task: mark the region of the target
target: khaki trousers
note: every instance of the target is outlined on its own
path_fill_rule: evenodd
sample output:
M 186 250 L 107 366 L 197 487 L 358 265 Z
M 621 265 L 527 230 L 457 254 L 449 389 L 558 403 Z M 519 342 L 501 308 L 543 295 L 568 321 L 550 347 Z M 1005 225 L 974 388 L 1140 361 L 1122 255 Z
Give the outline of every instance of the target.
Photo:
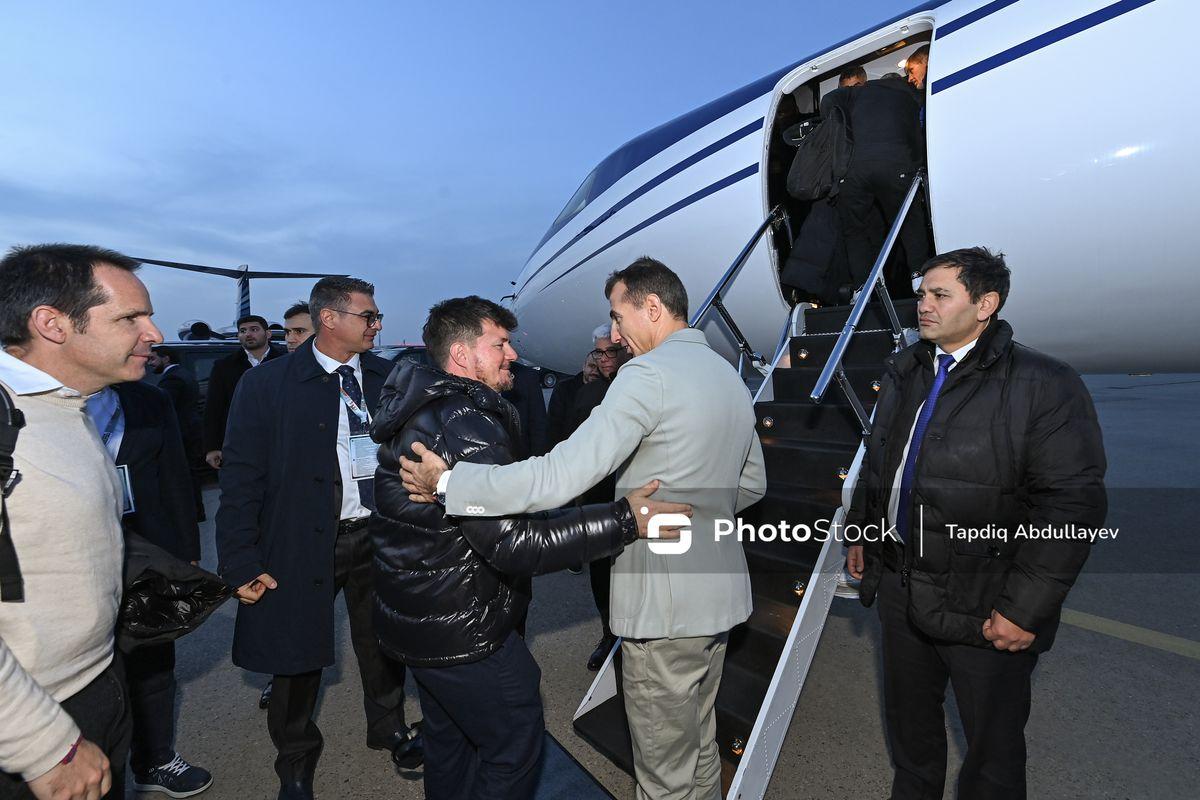
M 632 740 L 638 800 L 721 800 L 721 764 L 716 739 L 715 703 L 722 673 L 728 633 L 716 636 L 634 641 L 622 640 L 622 660 L 624 701 Z

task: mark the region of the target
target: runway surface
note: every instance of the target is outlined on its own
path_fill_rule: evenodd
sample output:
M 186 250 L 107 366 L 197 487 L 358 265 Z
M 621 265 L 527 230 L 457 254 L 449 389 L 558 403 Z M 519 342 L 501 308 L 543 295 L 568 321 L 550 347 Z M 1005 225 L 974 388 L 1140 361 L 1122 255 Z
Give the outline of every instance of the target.
M 1103 424 L 1109 461 L 1110 526 L 1119 529 L 1117 539 L 1097 545 L 1080 581 L 1070 595 L 1057 641 L 1035 671 L 1033 711 L 1027 730 L 1031 798 L 1195 798 L 1200 790 L 1200 764 L 1195 757 L 1200 718 L 1200 536 L 1200 465 L 1195 452 L 1200 442 L 1200 375 L 1087 377 Z M 875 611 L 850 600 L 835 602 L 768 792 L 768 798 L 882 798 L 888 795 L 890 772 L 882 728 Z M 274 753 L 257 700 L 265 678 L 233 667 L 229 659 L 235 604 L 229 603 L 198 631 L 180 641 L 178 654 L 180 690 L 177 750 L 188 759 L 211 770 L 216 779 L 205 800 L 275 798 Z M 632 781 L 573 734 L 570 718 L 593 677 L 583 666 L 601 631 L 585 574 L 560 573 L 536 579 L 528 642 L 543 671 L 542 690 L 549 731 L 618 798 L 633 798 Z M 397 775 L 386 754 L 367 749 L 360 688 L 343 607 L 339 600 L 338 665 L 326 671 L 318 719 L 326 744 L 315 780 L 319 799 L 422 798 L 420 779 Z M 950 696 L 950 797 L 963 738 Z M 212 525 L 203 525 L 205 567 L 216 567 Z M 410 685 L 409 719 L 421 716 Z M 216 508 L 216 490 L 206 492 L 210 520 Z

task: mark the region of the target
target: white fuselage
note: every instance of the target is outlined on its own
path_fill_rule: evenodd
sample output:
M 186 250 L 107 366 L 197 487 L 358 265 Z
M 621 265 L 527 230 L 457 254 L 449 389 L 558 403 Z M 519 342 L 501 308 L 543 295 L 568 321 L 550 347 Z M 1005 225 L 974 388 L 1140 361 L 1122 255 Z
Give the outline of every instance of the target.
M 536 249 L 518 279 L 513 307 L 521 323 L 514 342 L 523 358 L 559 371 L 576 372 L 591 344 L 590 331 L 607 318 L 604 278 L 642 255 L 652 255 L 680 273 L 694 308 L 705 297 L 767 215 L 768 136 L 780 99 L 812 77 L 912 35 L 933 32 L 925 101 L 932 224 L 938 252 L 980 244 L 1004 252 L 1013 271 L 1012 291 L 1004 313 L 1021 341 L 1088 371 L 1200 371 L 1200 316 L 1190 305 L 1200 286 L 1196 239 L 1188 223 L 1192 188 L 1200 184 L 1200 157 L 1196 149 L 1200 105 L 1186 89 L 1189 38 L 1200 22 L 1200 5 L 1183 0 L 1021 0 L 1007 4 L 970 0 L 935 2 L 757 82 L 631 141 L 599 166 L 572 201 L 577 211 Z M 768 237 L 760 243 L 730 289 L 725 304 L 755 349 L 771 354 L 788 311 L 778 283 L 778 257 Z M 702 325 L 713 344 L 735 358 L 731 337 L 712 313 Z M 878 60 L 894 70 L 900 50 Z

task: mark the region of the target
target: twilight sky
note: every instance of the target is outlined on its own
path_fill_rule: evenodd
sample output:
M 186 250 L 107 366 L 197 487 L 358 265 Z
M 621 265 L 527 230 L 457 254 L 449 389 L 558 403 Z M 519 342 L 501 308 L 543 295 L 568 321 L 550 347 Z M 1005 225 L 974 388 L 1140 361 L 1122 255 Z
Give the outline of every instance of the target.
M 4 14 L 5 45 L 0 52 L 0 246 L 62 240 L 103 245 L 140 257 L 261 269 L 345 272 L 373 281 L 387 320 L 380 342 L 416 341 L 428 306 L 446 296 L 475 293 L 499 300 L 555 216 L 594 165 L 629 138 L 909 8 L 916 0 L 711 1 L 453 3 L 361 2 L 138 2 L 10 4 Z M 142 272 L 168 340 L 184 320 L 203 319 L 217 326 L 233 323 L 234 281 L 147 265 Z M 275 321 L 290 302 L 307 296 L 311 281 L 265 280 L 252 283 L 253 310 Z

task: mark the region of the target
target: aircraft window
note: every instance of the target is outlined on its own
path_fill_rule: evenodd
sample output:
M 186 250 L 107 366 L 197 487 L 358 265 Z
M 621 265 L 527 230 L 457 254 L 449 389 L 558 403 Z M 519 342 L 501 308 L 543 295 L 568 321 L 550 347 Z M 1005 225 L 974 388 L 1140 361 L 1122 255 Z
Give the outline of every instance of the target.
M 555 220 L 551 227 L 552 231 L 560 229 L 585 207 L 591 199 L 589 195 L 594 184 L 599 167 L 587 176 Z

